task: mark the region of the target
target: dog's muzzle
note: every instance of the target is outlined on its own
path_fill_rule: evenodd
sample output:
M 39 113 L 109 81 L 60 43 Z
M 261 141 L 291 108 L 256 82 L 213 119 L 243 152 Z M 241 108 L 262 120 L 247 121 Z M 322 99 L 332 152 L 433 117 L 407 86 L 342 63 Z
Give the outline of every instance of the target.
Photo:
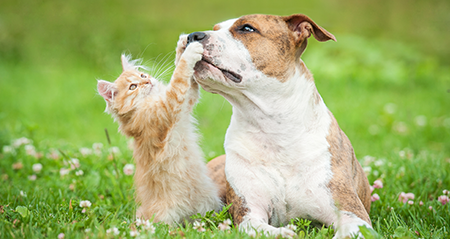
M 212 59 L 203 57 L 202 59 L 205 63 L 209 64 L 218 69 L 222 72 L 225 77 L 236 83 L 240 83 L 242 80 L 242 76 L 235 72 L 228 70 L 223 69 L 219 67 L 213 63 Z M 195 41 L 202 43 L 206 40 L 208 39 L 208 35 L 202 32 L 194 32 L 190 34 L 189 34 L 187 38 L 187 42 L 186 46 L 190 44 L 192 42 L 197 42 Z
M 195 42 L 196 41 L 200 42 L 206 39 L 207 37 L 207 35 L 205 33 L 201 32 L 194 32 L 190 34 L 189 34 L 187 38 L 187 44 L 188 46 L 191 42 Z

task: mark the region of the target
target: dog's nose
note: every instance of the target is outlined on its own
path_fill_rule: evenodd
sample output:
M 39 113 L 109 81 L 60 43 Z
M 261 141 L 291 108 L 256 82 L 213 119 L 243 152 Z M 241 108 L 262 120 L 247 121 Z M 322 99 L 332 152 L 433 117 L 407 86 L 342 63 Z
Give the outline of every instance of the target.
M 194 32 L 190 34 L 189 34 L 187 38 L 187 44 L 188 44 L 195 41 L 199 41 L 199 42 L 206 38 L 206 34 L 202 32 Z

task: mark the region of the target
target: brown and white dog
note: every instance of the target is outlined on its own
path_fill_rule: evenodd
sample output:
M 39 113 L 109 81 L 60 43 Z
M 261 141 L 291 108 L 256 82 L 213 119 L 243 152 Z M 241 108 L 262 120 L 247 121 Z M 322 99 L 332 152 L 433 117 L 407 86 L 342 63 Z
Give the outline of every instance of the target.
M 273 227 L 288 223 L 291 218 L 305 218 L 336 228 L 336 239 L 354 235 L 361 235 L 358 227 L 364 225 L 371 228 L 371 222 L 369 217 L 370 203 L 370 191 L 368 181 L 355 155 L 350 142 L 323 101 L 316 88 L 312 75 L 300 58 L 307 45 L 307 39 L 312 35 L 319 41 L 335 40 L 334 36 L 318 25 L 305 15 L 298 14 L 284 17 L 269 15 L 249 15 L 223 22 L 214 26 L 214 31 L 196 32 L 180 38 L 180 42 L 201 42 L 204 47 L 203 59 L 196 64 L 194 78 L 206 91 L 219 94 L 226 98 L 233 106 L 233 112 L 225 140 L 226 162 L 225 168 L 226 180 L 226 203 L 233 203 L 230 211 L 234 219 L 234 223 L 242 230 L 246 231 L 255 229 L 271 235 L 293 236 L 294 232 L 286 228 Z M 224 156 L 218 160 L 224 161 Z

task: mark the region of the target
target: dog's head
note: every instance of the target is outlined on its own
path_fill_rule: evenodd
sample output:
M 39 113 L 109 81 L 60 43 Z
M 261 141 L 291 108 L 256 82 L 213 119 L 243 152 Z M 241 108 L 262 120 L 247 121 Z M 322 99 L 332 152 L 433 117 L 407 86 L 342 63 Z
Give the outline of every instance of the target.
M 219 93 L 225 96 L 233 95 L 233 92 L 251 88 L 260 88 L 268 85 L 270 81 L 286 82 L 295 74 L 296 65 L 300 63 L 300 57 L 306 47 L 308 38 L 312 35 L 319 41 L 335 40 L 334 36 L 316 24 L 307 16 L 299 14 L 284 17 L 269 15 L 247 15 L 236 19 L 232 19 L 215 25 L 213 31 L 195 32 L 187 36 L 187 44 L 194 41 L 202 42 L 205 48 L 203 59 L 196 65 L 194 78 L 201 84 L 204 89 L 213 93 Z

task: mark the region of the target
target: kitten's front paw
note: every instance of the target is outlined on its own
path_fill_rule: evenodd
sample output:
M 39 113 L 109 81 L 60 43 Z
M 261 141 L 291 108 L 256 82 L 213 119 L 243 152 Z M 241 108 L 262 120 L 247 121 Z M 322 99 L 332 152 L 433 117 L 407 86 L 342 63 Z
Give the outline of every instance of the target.
M 177 43 L 176 52 L 175 65 L 177 65 L 183 52 L 185 51 L 187 43 L 187 34 L 181 34 Z
M 198 42 L 191 42 L 186 48 L 186 49 L 181 57 L 185 59 L 188 66 L 193 68 L 197 62 L 201 60 L 203 55 L 204 50 L 202 44 Z

